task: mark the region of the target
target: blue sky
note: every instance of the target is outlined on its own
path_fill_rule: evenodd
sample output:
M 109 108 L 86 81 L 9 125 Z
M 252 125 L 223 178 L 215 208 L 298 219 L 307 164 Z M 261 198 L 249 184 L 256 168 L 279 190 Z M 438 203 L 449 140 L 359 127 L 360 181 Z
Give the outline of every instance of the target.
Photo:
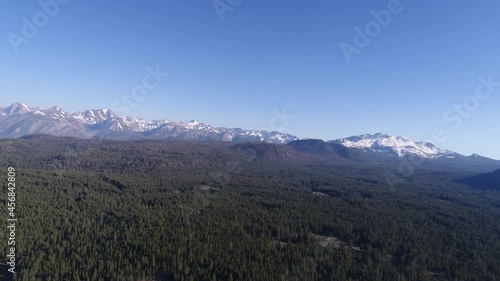
M 410 137 L 417 140 L 431 140 L 439 146 L 466 154 L 477 153 L 499 159 L 500 86 L 500 38 L 498 34 L 500 1 L 452 1 L 410 0 L 323 1 L 217 0 L 218 7 L 227 8 L 223 13 L 214 9 L 214 0 L 113 1 L 65 0 L 66 4 L 49 5 L 53 14 L 48 16 L 38 1 L 3 0 L 0 6 L 0 34 L 4 37 L 0 42 L 0 107 L 17 101 L 33 106 L 49 107 L 55 104 L 71 112 L 91 108 L 114 108 L 124 95 L 130 97 L 133 88 L 142 85 L 149 66 L 170 74 L 147 93 L 147 97 L 128 108 L 129 115 L 147 119 L 196 120 L 213 125 L 257 129 L 270 128 L 270 122 L 285 106 L 287 113 L 296 116 L 277 126 L 284 131 L 298 136 L 331 139 L 373 132 L 379 132 Z M 375 28 L 373 12 L 392 16 L 370 32 L 368 45 L 356 45 L 356 26 L 366 34 L 366 26 Z M 342 42 L 357 49 L 348 62 L 340 46 Z M 34 34 L 23 32 L 23 16 L 38 29 Z M 480 85 L 479 77 L 491 80 L 488 87 Z M 475 95 L 477 87 L 482 95 L 480 100 Z M 41 3 L 58 3 L 53 0 L 42 0 Z M 49 21 L 44 23 L 43 12 Z M 440 137 L 436 138 L 436 130 L 440 131 Z

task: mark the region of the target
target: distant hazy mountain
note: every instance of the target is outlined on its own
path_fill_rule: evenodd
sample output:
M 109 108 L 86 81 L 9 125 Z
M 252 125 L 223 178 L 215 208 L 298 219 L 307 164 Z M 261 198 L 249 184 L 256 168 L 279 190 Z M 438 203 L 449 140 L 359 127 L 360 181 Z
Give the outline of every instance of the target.
M 108 109 L 88 110 L 81 112 L 69 113 L 58 107 L 53 107 L 45 109 L 31 107 L 17 102 L 6 108 L 0 108 L 0 138 L 16 138 L 33 134 L 47 134 L 57 136 L 65 136 L 83 138 L 136 139 L 167 139 L 190 140 L 216 140 L 242 142 L 247 141 L 258 141 L 276 143 L 287 143 L 298 138 L 289 134 L 258 130 L 245 130 L 238 128 L 218 128 L 195 121 L 179 122 L 170 121 L 165 119 L 148 121 L 131 117 L 119 117 Z

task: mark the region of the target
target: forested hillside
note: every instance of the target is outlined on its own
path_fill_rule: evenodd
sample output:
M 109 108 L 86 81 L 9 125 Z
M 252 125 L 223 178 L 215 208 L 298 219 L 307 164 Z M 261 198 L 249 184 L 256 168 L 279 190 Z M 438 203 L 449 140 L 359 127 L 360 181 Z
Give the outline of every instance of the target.
M 472 187 L 477 189 L 484 190 L 500 190 L 500 170 L 496 170 L 496 171 L 489 173 L 482 174 L 470 177 L 467 177 L 459 180 L 458 182 L 461 182 L 467 184 Z
M 186 142 L 148 141 L 126 142 L 45 137 L 0 141 L 0 166 L 5 168 L 0 177 L 5 184 L 7 177 L 7 167 L 14 166 L 17 172 L 17 201 L 18 223 L 16 276 L 1 269 L 1 280 L 174 280 L 343 280 L 381 280 L 500 280 L 500 192 L 477 190 L 455 181 L 467 175 L 461 172 L 429 170 L 418 170 L 393 190 L 385 183 L 384 172 L 390 167 L 351 162 L 341 158 L 330 161 L 283 146 L 274 146 L 217 142 Z M 0 207 L 7 212 L 7 190 L 4 184 Z M 8 245 L 1 242 L 0 255 L 4 261 Z M 8 233 L 2 230 L 0 240 L 6 241 Z

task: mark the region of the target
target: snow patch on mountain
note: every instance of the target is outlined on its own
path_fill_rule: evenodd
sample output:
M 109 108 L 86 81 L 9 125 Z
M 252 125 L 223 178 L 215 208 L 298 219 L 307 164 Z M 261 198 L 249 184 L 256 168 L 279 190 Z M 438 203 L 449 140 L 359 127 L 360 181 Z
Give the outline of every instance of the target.
M 6 108 L 0 108 L 0 137 L 14 138 L 30 134 L 49 134 L 59 136 L 67 136 L 85 138 L 92 138 L 97 136 L 120 139 L 136 139 L 163 138 L 185 140 L 220 140 L 241 142 L 246 141 L 261 141 L 275 143 L 288 143 L 299 138 L 285 133 L 252 130 L 244 130 L 237 128 L 217 128 L 194 120 L 188 121 L 171 121 L 166 119 L 149 121 L 135 118 L 129 116 L 119 117 L 108 109 L 92 109 L 73 113 L 69 113 L 56 106 L 47 109 L 33 108 L 17 102 Z
M 339 139 L 331 141 L 332 142 L 340 144 L 347 147 L 361 149 L 367 151 L 379 152 L 401 157 L 408 155 L 434 159 L 443 157 L 448 158 L 453 158 L 460 155 L 457 153 L 443 149 L 438 148 L 431 143 L 416 141 L 406 137 L 396 136 L 392 136 L 385 134 L 378 133 L 374 134 L 368 134 Z
M 194 120 L 186 121 L 173 121 L 165 119 L 159 120 L 144 120 L 128 116 L 120 117 L 108 109 L 92 109 L 74 113 L 69 113 L 56 106 L 46 109 L 30 107 L 20 103 L 14 103 L 8 107 L 0 109 L 0 138 L 16 138 L 31 134 L 48 134 L 58 136 L 66 136 L 84 138 L 104 137 L 114 139 L 166 139 L 189 140 L 212 140 L 242 142 L 265 142 L 282 144 L 301 139 L 289 134 L 265 130 L 244 130 L 240 128 L 216 127 Z M 346 147 L 361 149 L 367 151 L 382 153 L 398 157 L 402 157 L 407 155 L 433 159 L 442 158 L 454 158 L 463 156 L 454 152 L 439 148 L 428 142 L 415 141 L 409 138 L 378 133 L 376 134 L 368 134 L 329 141 L 340 144 Z M 472 155 L 468 157 L 482 157 L 478 155 Z

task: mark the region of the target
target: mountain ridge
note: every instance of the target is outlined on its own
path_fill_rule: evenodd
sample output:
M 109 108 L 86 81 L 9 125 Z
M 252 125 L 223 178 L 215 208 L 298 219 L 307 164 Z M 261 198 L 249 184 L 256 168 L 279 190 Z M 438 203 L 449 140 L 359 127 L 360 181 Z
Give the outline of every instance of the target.
M 244 130 L 240 128 L 214 127 L 194 120 L 188 121 L 171 121 L 167 119 L 146 121 L 128 116 L 120 117 L 108 109 L 91 109 L 73 113 L 69 113 L 56 106 L 45 109 L 37 107 L 32 107 L 19 103 L 15 103 L 6 108 L 0 108 L 0 138 L 16 138 L 33 134 L 46 134 L 58 136 L 65 136 L 83 138 L 137 139 L 168 139 L 191 140 L 217 140 L 241 142 L 246 141 L 261 141 L 275 143 L 287 143 L 300 138 L 289 134 L 274 131 L 254 130 Z
M 403 157 L 409 155 L 419 156 L 425 158 L 454 158 L 462 155 L 458 153 L 444 149 L 437 148 L 436 146 L 429 142 L 415 141 L 407 137 L 395 136 L 379 133 L 367 134 L 339 139 L 330 141 L 347 147 L 376 152 L 382 152 L 391 155 Z
M 120 117 L 108 109 L 91 109 L 70 113 L 57 106 L 44 109 L 37 107 L 33 107 L 20 103 L 15 103 L 5 108 L 0 108 L 0 138 L 18 138 L 28 135 L 45 134 L 57 136 L 84 138 L 82 139 L 100 138 L 120 140 L 159 139 L 184 140 L 209 140 L 239 142 L 264 142 L 278 144 L 288 144 L 300 140 L 314 140 L 307 143 L 295 144 L 297 149 L 304 151 L 312 150 L 314 154 L 336 155 L 344 159 L 348 155 L 352 155 L 357 158 L 362 158 L 356 150 L 373 153 L 377 153 L 397 157 L 413 156 L 431 159 L 442 159 L 462 157 L 475 157 L 479 159 L 490 159 L 476 154 L 465 156 L 455 152 L 439 148 L 428 142 L 415 141 L 410 138 L 379 133 L 354 136 L 333 140 L 324 141 L 334 145 L 326 146 L 320 143 L 314 143 L 315 139 L 301 138 L 290 134 L 265 130 L 246 130 L 239 128 L 216 127 L 193 120 L 187 121 L 172 121 L 167 119 L 155 120 L 145 120 L 128 116 Z M 312 148 L 306 148 L 308 144 Z

